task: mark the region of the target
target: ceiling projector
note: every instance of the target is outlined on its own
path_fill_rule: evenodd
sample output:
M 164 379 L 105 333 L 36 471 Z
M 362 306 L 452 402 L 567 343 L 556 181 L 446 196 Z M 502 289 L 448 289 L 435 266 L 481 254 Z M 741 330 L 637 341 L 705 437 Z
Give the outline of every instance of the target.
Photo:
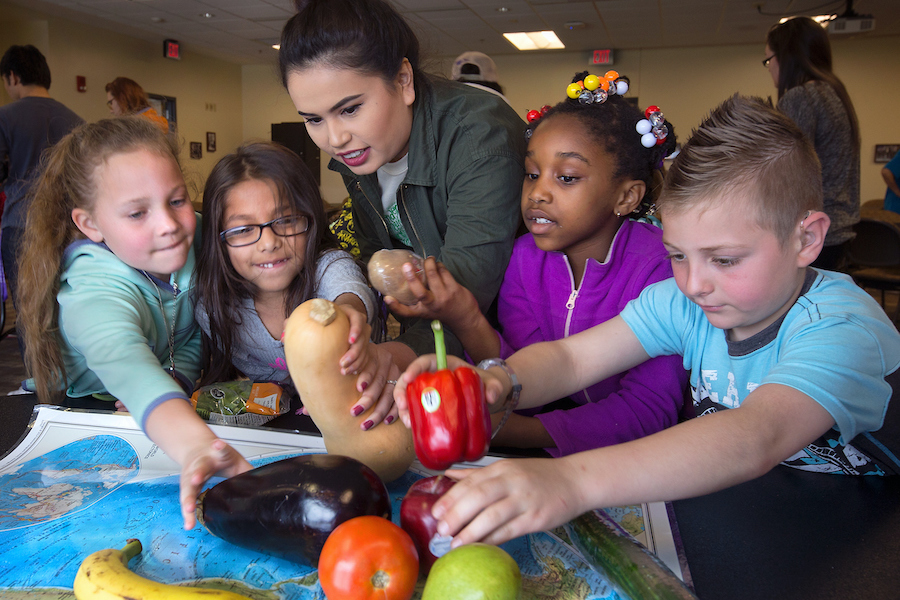
M 854 15 L 856 16 L 839 16 L 827 23 L 827 32 L 832 35 L 862 33 L 874 30 L 875 26 L 875 18 L 871 16 Z

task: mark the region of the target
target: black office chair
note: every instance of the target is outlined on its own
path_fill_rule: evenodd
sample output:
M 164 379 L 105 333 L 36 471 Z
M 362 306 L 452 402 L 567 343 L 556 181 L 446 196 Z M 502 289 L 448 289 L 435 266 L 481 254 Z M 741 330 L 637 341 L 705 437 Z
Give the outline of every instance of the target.
M 887 221 L 864 218 L 853 228 L 857 235 L 850 243 L 850 265 L 849 273 L 857 284 L 864 288 L 880 290 L 880 305 L 885 309 L 885 291 L 900 291 L 900 225 Z M 900 313 L 900 299 L 892 319 L 896 322 Z

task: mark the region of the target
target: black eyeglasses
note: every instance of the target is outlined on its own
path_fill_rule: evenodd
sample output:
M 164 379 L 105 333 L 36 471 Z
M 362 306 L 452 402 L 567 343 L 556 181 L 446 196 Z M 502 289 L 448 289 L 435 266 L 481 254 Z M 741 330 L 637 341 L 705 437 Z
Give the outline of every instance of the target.
M 220 239 L 232 247 L 240 247 L 253 244 L 260 240 L 264 228 L 270 227 L 275 234 L 281 237 L 291 237 L 307 232 L 309 225 L 309 220 L 307 216 L 301 215 L 288 215 L 259 225 L 246 225 L 230 228 L 220 233 Z
M 762 65 L 767 68 L 772 59 L 775 58 L 775 55 L 770 55 L 772 56 L 767 57 L 762 60 Z

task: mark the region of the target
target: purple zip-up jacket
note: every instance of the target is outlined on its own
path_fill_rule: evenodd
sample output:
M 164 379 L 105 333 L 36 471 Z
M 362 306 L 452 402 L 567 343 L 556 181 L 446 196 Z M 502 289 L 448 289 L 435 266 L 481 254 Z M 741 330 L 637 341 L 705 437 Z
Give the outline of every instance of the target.
M 502 328 L 501 357 L 508 357 L 517 350 L 534 343 L 559 339 L 585 330 L 615 316 L 648 285 L 672 276 L 671 266 L 661 240 L 661 230 L 649 224 L 625 220 L 615 237 L 606 261 L 588 260 L 581 285 L 576 289 L 568 258 L 561 252 L 546 252 L 536 247 L 532 234 L 527 234 L 517 239 L 499 294 L 499 320 Z M 679 356 L 662 356 L 650 360 L 626 372 L 609 378 L 570 396 L 582 406 L 537 415 L 557 446 L 546 450 L 552 455 L 558 456 L 627 441 L 654 433 L 677 423 L 682 406 L 688 375 Z

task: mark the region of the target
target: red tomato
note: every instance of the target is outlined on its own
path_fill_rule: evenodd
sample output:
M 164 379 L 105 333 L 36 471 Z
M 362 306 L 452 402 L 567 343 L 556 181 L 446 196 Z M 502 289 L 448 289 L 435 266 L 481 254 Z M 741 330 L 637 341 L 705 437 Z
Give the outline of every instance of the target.
M 405 531 L 387 519 L 377 516 L 360 516 L 344 522 L 334 529 L 325 542 L 318 563 L 319 580 L 328 600 L 408 600 L 412 597 L 418 576 L 418 555 L 412 539 Z

